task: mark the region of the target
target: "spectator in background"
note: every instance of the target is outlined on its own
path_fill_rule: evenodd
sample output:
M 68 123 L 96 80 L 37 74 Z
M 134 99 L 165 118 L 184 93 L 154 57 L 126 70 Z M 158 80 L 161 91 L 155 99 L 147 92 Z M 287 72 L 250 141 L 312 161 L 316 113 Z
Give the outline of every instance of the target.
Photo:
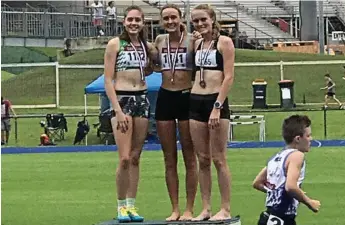
M 98 34 L 98 36 L 103 36 L 104 34 L 103 27 L 102 29 L 103 21 L 103 7 L 102 3 L 101 3 L 97 0 L 95 0 L 94 3 L 91 4 L 93 19 L 93 23 L 97 30 Z
M 110 25 L 110 34 L 111 36 L 115 36 L 117 32 L 116 27 L 116 9 L 114 1 L 110 1 L 108 4 L 108 7 L 106 9 L 107 13 L 107 17 L 109 21 Z
M 11 102 L 8 100 L 4 100 L 3 96 L 2 98 L 1 96 L 1 145 L 8 144 L 9 136 L 11 128 L 10 119 L 10 110 L 15 117 L 16 115 L 11 105 Z

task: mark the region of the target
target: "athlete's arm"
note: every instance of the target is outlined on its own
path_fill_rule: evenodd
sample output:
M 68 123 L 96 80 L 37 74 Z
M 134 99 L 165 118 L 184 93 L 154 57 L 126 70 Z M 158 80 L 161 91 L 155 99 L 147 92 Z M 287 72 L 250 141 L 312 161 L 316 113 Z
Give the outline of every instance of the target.
M 12 104 L 9 104 L 9 108 L 11 111 L 14 117 L 16 117 L 17 116 L 12 106 Z
M 267 167 L 264 167 L 258 174 L 254 180 L 253 183 L 253 188 L 254 188 L 265 193 L 267 192 L 267 188 L 266 188 L 265 184 L 267 180 Z
M 289 194 L 300 202 L 304 204 L 309 207 L 310 207 L 312 201 L 297 184 L 300 174 L 301 169 L 304 162 L 304 154 L 301 152 L 297 151 L 292 153 L 288 156 L 286 167 L 287 175 L 285 189 Z
M 220 52 L 221 50 L 223 56 L 224 74 L 224 79 L 221 86 L 217 99 L 220 103 L 223 103 L 227 96 L 233 83 L 234 79 L 234 67 L 235 53 L 235 49 L 232 40 L 228 37 L 222 36 L 221 35 L 219 39 L 220 43 Z
M 161 72 L 161 64 L 159 56 L 159 51 L 160 47 L 159 47 L 161 43 L 163 35 L 158 35 L 155 40 L 154 44 L 153 45 L 156 50 L 156 61 L 155 61 L 153 70 L 157 72 Z
M 192 72 L 192 84 L 193 86 L 196 78 L 196 69 L 195 58 L 195 54 L 197 50 L 197 49 L 200 44 L 202 40 L 203 39 L 199 39 L 195 40 L 192 44 L 193 44 L 193 59 L 192 63 L 193 67 Z
M 147 76 L 151 74 L 153 73 L 151 72 L 158 71 L 156 72 L 160 71 L 160 68 L 158 64 L 158 52 L 155 46 L 151 43 L 147 42 L 148 48 L 148 55 L 149 61 L 148 59 L 148 64 L 145 69 L 145 75 Z
M 329 90 L 336 86 L 334 82 L 332 80 L 332 85 L 329 87 L 327 87 L 328 89 Z
M 115 70 L 115 65 L 118 51 L 119 47 L 119 40 L 118 38 L 114 38 L 109 41 L 106 48 L 104 58 L 104 72 L 105 76 L 104 80 L 105 84 L 105 90 L 115 112 L 116 113 L 122 111 L 120 106 L 115 92 L 113 83 Z
M 148 47 L 149 51 L 149 56 L 153 63 L 154 64 L 158 64 L 158 51 L 156 47 L 153 43 L 147 42 Z

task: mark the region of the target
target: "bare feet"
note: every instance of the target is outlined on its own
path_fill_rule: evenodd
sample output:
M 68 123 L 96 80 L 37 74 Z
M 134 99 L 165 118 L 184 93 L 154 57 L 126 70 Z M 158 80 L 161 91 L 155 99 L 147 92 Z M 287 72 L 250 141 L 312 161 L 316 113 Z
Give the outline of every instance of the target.
M 172 212 L 171 216 L 167 218 L 166 217 L 166 221 L 175 221 L 179 220 L 180 216 L 180 213 L 178 212 Z
M 191 221 L 193 218 L 193 213 L 189 211 L 185 211 L 183 215 L 178 219 L 181 221 Z
M 211 216 L 211 210 L 203 210 L 200 214 L 200 215 L 192 219 L 192 221 L 202 221 L 209 220 Z
M 223 220 L 227 220 L 231 219 L 231 216 L 229 211 L 224 209 L 221 209 L 221 210 L 209 219 L 209 221 L 216 221 Z

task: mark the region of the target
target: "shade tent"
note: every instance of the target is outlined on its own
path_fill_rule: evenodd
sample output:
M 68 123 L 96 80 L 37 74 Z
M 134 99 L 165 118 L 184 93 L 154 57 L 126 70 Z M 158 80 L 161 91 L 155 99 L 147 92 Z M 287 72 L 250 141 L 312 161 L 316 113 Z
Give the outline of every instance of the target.
M 102 74 L 96 79 L 87 85 L 84 90 L 84 100 L 85 110 L 85 114 L 87 114 L 87 94 L 100 94 L 105 93 L 104 80 L 104 74 Z M 148 91 L 151 92 L 157 92 L 159 89 L 161 85 L 162 81 L 162 75 L 163 74 L 154 72 L 150 75 L 146 77 L 146 82 L 148 87 Z

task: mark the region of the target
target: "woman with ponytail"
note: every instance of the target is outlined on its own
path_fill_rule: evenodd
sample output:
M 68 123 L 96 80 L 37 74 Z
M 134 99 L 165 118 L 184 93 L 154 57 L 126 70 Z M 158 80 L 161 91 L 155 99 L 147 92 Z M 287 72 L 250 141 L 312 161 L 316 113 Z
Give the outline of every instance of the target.
M 234 75 L 234 67 L 235 49 L 232 41 L 228 36 L 219 35 L 220 27 L 216 19 L 216 15 L 213 9 L 208 5 L 201 4 L 197 6 L 192 10 L 191 15 L 192 22 L 195 30 L 203 37 L 195 42 L 195 81 L 192 88 L 190 98 L 190 129 L 193 145 L 196 150 L 199 164 L 199 179 L 203 208 L 201 214 L 192 220 L 198 221 L 209 220 L 223 220 L 231 218 L 230 209 L 230 199 L 231 177 L 226 158 L 230 115 L 229 105 L 227 96 L 233 83 Z M 221 200 L 220 210 L 216 214 L 212 216 L 211 209 L 211 167 L 213 161 L 217 171 Z
M 175 5 L 170 4 L 163 6 L 160 13 L 162 25 L 167 33 L 157 36 L 155 43 L 159 56 L 162 75 L 162 84 L 158 94 L 155 116 L 157 123 L 157 128 L 158 134 L 163 150 L 165 166 L 165 175 L 166 183 L 172 207 L 172 214 L 166 219 L 167 221 L 186 220 L 191 220 L 193 217 L 193 209 L 197 188 L 197 168 L 195 151 L 192 144 L 189 127 L 189 101 L 192 84 L 193 60 L 194 42 L 191 35 L 187 33 L 187 28 L 182 22 L 182 15 L 181 10 Z M 186 188 L 186 207 L 183 214 L 180 214 L 179 203 L 179 182 L 177 168 L 177 163 L 178 159 L 176 126 L 178 128 L 179 136 L 179 140 L 182 147 L 182 151 L 186 172 L 185 186 Z
M 157 54 L 153 45 L 147 42 L 144 27 L 144 14 L 140 7 L 132 5 L 126 9 L 123 23 L 125 30 L 120 36 L 110 40 L 106 48 L 104 59 L 105 87 L 107 95 L 111 102 L 113 118 L 111 119 L 114 135 L 118 149 L 119 159 L 116 175 L 117 196 L 118 200 L 117 217 L 119 222 L 141 222 L 145 219 L 137 213 L 135 206 L 135 201 L 137 192 L 139 177 L 139 161 L 143 145 L 147 135 L 150 104 L 147 98 L 147 86 L 145 80 L 147 73 L 148 64 L 153 60 L 153 56 Z

